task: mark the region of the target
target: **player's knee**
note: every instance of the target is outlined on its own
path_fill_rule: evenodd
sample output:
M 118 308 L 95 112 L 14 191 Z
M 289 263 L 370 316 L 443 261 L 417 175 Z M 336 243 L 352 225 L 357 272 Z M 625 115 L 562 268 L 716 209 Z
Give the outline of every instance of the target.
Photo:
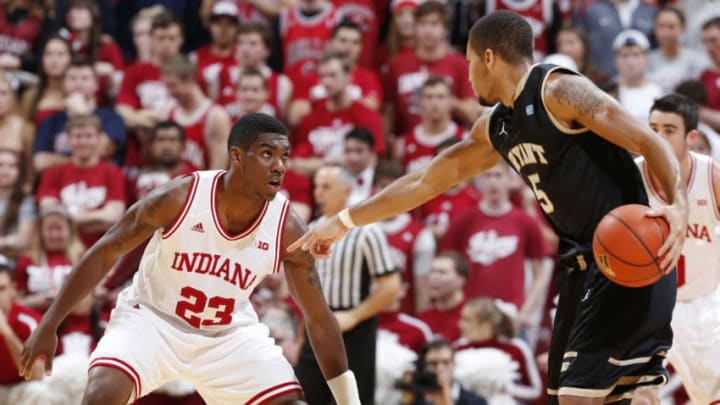
M 127 405 L 134 387 L 132 381 L 120 371 L 111 368 L 97 367 L 91 370 L 88 382 L 83 399 L 83 405 Z
M 125 396 L 116 391 L 109 389 L 104 389 L 100 387 L 88 385 L 86 389 L 82 404 L 85 405 L 124 405 L 128 403 L 129 399 L 129 395 Z

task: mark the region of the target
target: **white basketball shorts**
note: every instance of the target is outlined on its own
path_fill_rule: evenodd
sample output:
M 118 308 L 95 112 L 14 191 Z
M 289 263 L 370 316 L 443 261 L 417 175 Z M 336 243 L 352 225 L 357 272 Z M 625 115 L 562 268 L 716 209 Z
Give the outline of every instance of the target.
M 720 288 L 716 288 L 712 293 L 686 302 L 678 301 L 673 312 L 672 327 L 674 334 L 672 349 L 668 352 L 668 358 L 675 368 L 680 376 L 692 402 L 696 404 L 710 404 L 720 402 Z
M 281 348 L 275 345 L 266 326 L 259 324 L 239 328 L 226 334 L 212 337 L 184 331 L 172 325 L 147 308 L 120 303 L 113 311 L 105 333 L 91 356 L 89 369 L 102 366 L 114 368 L 126 374 L 134 384 L 134 391 L 130 399 L 130 403 L 172 380 L 181 379 L 193 384 L 208 405 L 223 404 L 259 405 L 279 396 L 302 390 L 288 361 L 283 357 Z

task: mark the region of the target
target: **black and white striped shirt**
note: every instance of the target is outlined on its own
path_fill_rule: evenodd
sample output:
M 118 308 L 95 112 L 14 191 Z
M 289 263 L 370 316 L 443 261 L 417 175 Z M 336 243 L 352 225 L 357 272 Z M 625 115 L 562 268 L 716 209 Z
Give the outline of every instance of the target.
M 332 247 L 332 252 L 329 258 L 316 260 L 316 266 L 326 301 L 332 310 L 345 310 L 355 307 L 366 298 L 370 291 L 371 282 L 374 277 L 382 276 L 396 271 L 386 237 L 378 225 L 372 224 L 350 229 L 344 238 L 335 243 Z

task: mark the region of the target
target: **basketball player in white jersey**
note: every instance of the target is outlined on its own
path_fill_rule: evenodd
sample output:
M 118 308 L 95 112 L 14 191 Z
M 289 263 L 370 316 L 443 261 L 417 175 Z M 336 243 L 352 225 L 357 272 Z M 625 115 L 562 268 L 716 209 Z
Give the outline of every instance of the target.
M 150 237 L 133 284 L 122 292 L 104 335 L 90 359 L 89 379 L 82 404 L 120 405 L 132 402 L 168 381 L 180 378 L 193 384 L 208 404 L 304 404 L 301 389 L 291 367 L 258 319 L 248 299 L 252 291 L 266 275 L 278 272 L 283 265 L 290 290 L 304 313 L 309 338 L 336 401 L 340 405 L 360 405 L 354 375 L 348 369 L 342 339 L 335 319 L 325 303 L 312 256 L 306 253 L 287 253 L 285 248 L 305 231 L 305 226 L 279 191 L 286 168 L 289 146 L 286 128 L 276 119 L 264 114 L 247 114 L 233 126 L 227 143 L 231 163 L 230 171 L 205 171 L 186 176 L 160 187 L 130 208 L 119 223 L 111 229 L 80 259 L 34 334 L 27 341 L 21 356 L 21 374 L 29 378 L 35 360 L 44 358 L 46 372 L 50 372 L 57 343 L 57 327 L 73 307 L 96 286 L 119 257 Z
M 720 165 L 707 156 L 690 152 L 688 146 L 689 138 L 697 137 L 698 109 L 692 101 L 678 94 L 669 94 L 655 101 L 650 112 L 650 127 L 670 143 L 680 164 L 683 184 L 687 184 L 687 198 L 689 209 L 689 218 L 685 242 L 677 266 L 678 288 L 676 304 L 671 325 L 675 336 L 668 358 L 680 376 L 692 402 L 696 404 L 720 404 L 720 290 L 718 286 L 720 282 Z M 658 181 L 649 173 L 645 160 L 639 157 L 636 161 L 640 169 L 651 207 L 663 205 L 665 200 Z

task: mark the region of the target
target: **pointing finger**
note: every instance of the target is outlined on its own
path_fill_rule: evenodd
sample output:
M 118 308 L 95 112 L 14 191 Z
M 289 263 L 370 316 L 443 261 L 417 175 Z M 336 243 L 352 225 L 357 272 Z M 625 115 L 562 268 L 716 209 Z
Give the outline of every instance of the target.
M 303 235 L 290 245 L 287 249 L 288 252 L 292 252 L 302 247 L 305 251 L 305 244 L 311 237 L 312 230 Z

